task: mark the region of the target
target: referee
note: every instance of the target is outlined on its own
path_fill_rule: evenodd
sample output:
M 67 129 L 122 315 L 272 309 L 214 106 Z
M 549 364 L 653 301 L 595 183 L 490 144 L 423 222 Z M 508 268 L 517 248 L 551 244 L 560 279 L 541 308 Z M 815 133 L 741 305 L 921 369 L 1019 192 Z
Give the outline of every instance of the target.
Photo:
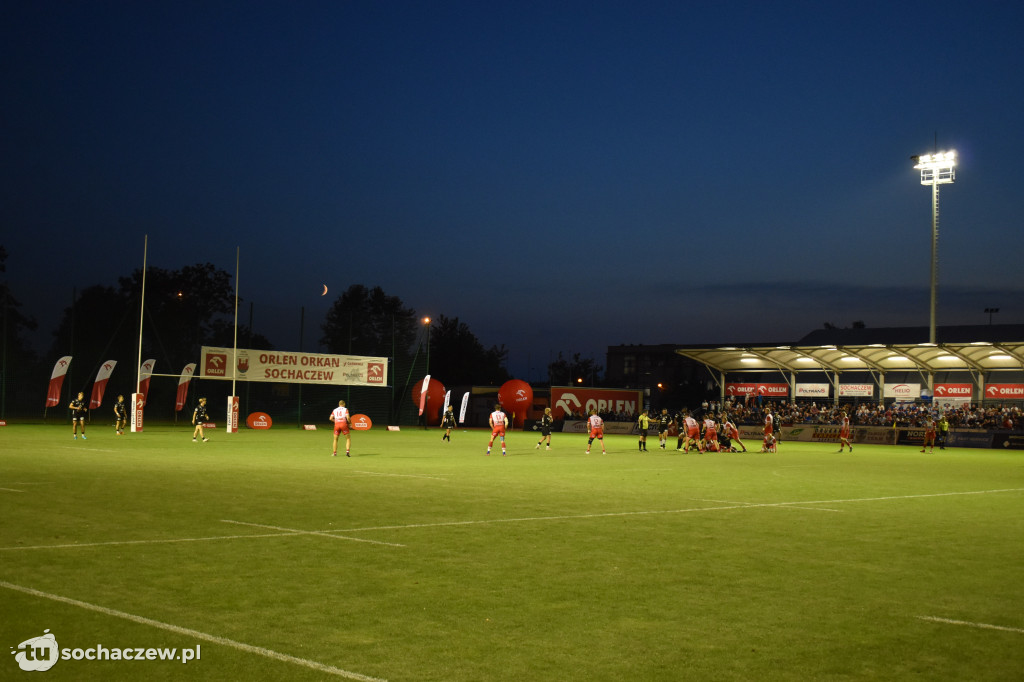
M 646 442 L 648 431 L 650 424 L 650 420 L 647 409 L 644 409 L 638 417 L 637 422 L 637 427 L 639 430 L 639 436 L 638 447 L 640 452 L 647 452 Z

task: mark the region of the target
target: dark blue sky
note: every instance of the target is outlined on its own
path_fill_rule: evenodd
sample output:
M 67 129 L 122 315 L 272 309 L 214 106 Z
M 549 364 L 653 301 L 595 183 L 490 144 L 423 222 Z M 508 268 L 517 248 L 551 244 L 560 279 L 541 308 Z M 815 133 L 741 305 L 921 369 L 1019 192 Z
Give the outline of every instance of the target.
M 423 314 L 460 317 L 485 345 L 506 344 L 513 373 L 532 379 L 559 350 L 603 358 L 605 347 L 622 343 L 716 343 L 797 339 L 826 321 L 842 326 L 861 319 L 869 326 L 928 325 L 930 190 L 922 186 L 908 156 L 950 146 L 961 154 L 956 183 L 941 192 L 939 324 L 983 323 L 985 307 L 1000 307 L 996 322 L 1023 323 L 1021 265 L 1024 243 L 1017 158 L 1024 158 L 1024 4 L 1009 2 L 278 2 L 42 2 L 8 3 L 0 20 L 2 177 L 0 221 L 11 289 L 43 326 L 44 345 L 74 287 L 111 283 L 141 265 L 143 234 L 149 234 L 149 263 L 166 268 L 207 261 L 233 272 L 236 246 L 241 247 L 241 296 L 254 304 L 255 328 L 283 348 L 297 347 L 299 308 L 306 306 L 307 340 L 335 295 L 354 283 L 379 285 Z

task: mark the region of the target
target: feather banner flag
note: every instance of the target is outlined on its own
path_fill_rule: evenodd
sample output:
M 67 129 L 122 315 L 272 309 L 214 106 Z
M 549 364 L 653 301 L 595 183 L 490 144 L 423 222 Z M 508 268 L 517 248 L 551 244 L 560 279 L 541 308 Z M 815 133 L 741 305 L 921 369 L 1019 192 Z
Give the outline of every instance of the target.
M 464 395 L 462 401 L 460 411 L 459 422 L 464 424 L 470 396 L 470 392 L 467 391 Z
M 52 407 L 58 405 L 60 401 L 60 395 L 63 381 L 73 356 L 63 356 L 56 363 L 51 374 L 46 401 L 46 407 Z
M 450 403 L 451 394 L 451 390 L 448 390 L 445 395 L 444 402 L 442 410 L 442 414 L 446 414 Z
M 419 410 L 418 414 L 421 416 L 423 415 L 425 408 L 428 388 L 430 380 L 430 376 L 428 373 L 423 380 L 420 397 Z
M 189 363 L 184 367 L 180 376 L 177 391 L 175 412 L 181 412 L 186 400 L 189 383 L 194 373 L 196 367 L 196 363 Z
M 147 359 L 140 367 L 139 375 L 140 381 L 138 392 L 142 395 L 143 407 L 146 403 L 146 396 L 148 395 L 151 376 L 155 365 L 155 359 Z
M 89 406 L 90 409 L 98 409 L 101 405 L 108 381 L 116 364 L 116 360 L 108 360 L 100 367 L 93 385 Z

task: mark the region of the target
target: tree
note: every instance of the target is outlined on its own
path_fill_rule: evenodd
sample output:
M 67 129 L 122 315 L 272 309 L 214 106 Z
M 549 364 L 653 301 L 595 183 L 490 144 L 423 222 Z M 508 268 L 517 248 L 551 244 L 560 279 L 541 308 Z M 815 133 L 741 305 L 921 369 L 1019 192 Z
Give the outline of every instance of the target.
M 552 385 L 576 385 L 580 383 L 595 386 L 599 384 L 600 374 L 605 369 L 592 358 L 581 358 L 580 353 L 574 353 L 571 360 L 566 360 L 560 351 L 558 358 L 548 366 L 549 379 Z M 582 382 L 577 381 L 582 378 Z
M 406 307 L 398 296 L 388 296 L 378 285 L 371 289 L 357 284 L 351 286 L 337 298 L 329 310 L 321 327 L 323 334 L 320 340 L 330 353 L 375 356 L 407 356 L 415 340 L 419 324 L 415 310 Z
M 449 318 L 440 314 L 432 325 L 430 343 L 430 372 L 448 386 L 483 384 L 494 385 L 501 384 L 510 378 L 504 366 L 507 359 L 508 352 L 504 346 L 496 346 L 486 349 L 469 329 L 466 324 L 459 321 L 458 317 Z
M 13 296 L 6 280 L 0 282 L 0 332 L 6 335 L 0 340 L 6 350 L 8 362 L 12 361 L 25 362 L 35 356 L 22 339 L 21 331 L 34 331 L 37 327 L 37 323 L 33 318 L 23 315 L 20 311 L 21 303 Z M 0 273 L 6 273 L 6 260 L 8 255 L 5 248 L 0 244 Z

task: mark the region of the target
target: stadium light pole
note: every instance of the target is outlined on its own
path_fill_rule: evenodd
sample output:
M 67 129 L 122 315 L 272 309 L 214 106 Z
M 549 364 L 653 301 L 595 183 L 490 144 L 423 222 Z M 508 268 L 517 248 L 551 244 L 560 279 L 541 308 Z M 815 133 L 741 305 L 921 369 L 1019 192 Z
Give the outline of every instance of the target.
M 921 184 L 932 186 L 932 230 L 930 304 L 929 343 L 936 344 L 936 298 L 937 276 L 937 248 L 939 213 L 939 184 L 953 184 L 955 177 L 956 151 L 951 150 L 930 154 L 925 154 L 910 157 L 916 162 L 914 168 L 921 171 Z
M 984 312 L 989 315 L 989 326 L 993 325 L 992 324 L 992 320 L 993 314 L 998 313 L 1000 309 L 998 308 L 993 308 L 984 308 Z
M 422 320 L 425 326 L 426 340 L 426 374 L 429 375 L 430 371 L 430 341 L 431 317 L 424 317 Z

